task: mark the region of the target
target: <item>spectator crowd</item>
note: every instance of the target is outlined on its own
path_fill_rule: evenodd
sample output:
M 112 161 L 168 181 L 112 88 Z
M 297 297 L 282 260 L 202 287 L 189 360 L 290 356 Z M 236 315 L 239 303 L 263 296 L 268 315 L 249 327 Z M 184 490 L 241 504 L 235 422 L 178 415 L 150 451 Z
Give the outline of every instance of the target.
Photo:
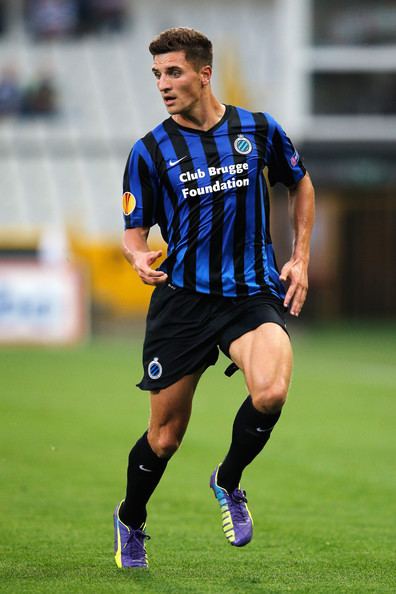
M 130 9 L 128 0 L 16 0 L 0 0 L 0 36 L 7 36 L 13 29 L 13 20 L 22 21 L 25 32 L 36 42 L 74 39 L 85 35 L 120 32 L 126 27 Z M 48 72 L 37 73 L 31 80 L 21 80 L 15 67 L 0 62 L 0 116 L 0 120 L 9 117 L 46 117 L 56 115 L 59 110 L 57 88 L 52 74 Z
M 23 20 L 26 31 L 37 41 L 54 39 L 71 38 L 91 33 L 114 32 L 119 32 L 123 30 L 126 24 L 128 9 L 128 0 L 20 0 L 20 16 Z M 11 4 L 14 0 L 0 0 L 0 35 L 7 33 L 7 25 L 13 12 Z
M 58 99 L 55 84 L 52 75 L 47 72 L 37 73 L 35 77 L 25 83 L 20 81 L 18 74 L 15 68 L 11 66 L 7 66 L 3 71 L 0 77 L 0 119 L 8 117 L 24 117 L 28 118 L 37 117 L 47 117 L 55 115 L 58 111 Z

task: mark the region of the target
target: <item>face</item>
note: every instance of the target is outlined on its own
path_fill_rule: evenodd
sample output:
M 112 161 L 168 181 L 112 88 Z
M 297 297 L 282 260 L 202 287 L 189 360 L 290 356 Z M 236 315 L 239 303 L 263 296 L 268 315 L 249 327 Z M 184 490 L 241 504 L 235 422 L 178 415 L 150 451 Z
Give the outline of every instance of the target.
M 152 70 L 157 82 L 157 86 L 160 92 L 167 110 L 169 114 L 173 115 L 180 114 L 186 114 L 194 110 L 201 100 L 203 91 L 210 81 L 211 67 L 206 65 L 197 71 L 191 63 L 186 60 L 184 51 L 178 51 L 154 56 L 154 60 Z

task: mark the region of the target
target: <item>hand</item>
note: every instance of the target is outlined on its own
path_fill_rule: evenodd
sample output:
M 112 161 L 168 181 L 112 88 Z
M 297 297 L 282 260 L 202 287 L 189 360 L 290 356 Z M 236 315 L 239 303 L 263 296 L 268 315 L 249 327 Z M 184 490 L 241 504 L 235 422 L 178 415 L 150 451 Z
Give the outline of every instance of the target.
M 303 259 L 292 259 L 285 263 L 281 271 L 280 280 L 284 281 L 289 280 L 290 282 L 284 301 L 284 306 L 288 308 L 291 303 L 290 314 L 297 317 L 301 311 L 305 301 L 308 289 L 308 265 Z
M 143 283 L 154 286 L 164 283 L 168 279 L 168 275 L 161 271 L 152 269 L 151 266 L 162 254 L 161 250 L 157 251 L 141 252 L 134 253 L 133 263 L 133 267 L 143 282 Z

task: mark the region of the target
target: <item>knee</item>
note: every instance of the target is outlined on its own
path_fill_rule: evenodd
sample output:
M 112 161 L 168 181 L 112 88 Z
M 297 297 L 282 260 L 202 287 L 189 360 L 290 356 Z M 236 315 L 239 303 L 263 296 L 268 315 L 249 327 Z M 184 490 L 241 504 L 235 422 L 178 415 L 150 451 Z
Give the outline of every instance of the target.
M 148 434 L 148 440 L 151 448 L 158 457 L 167 459 L 171 458 L 180 446 L 181 440 L 175 432 L 166 428 L 162 428 L 157 431 L 150 430 Z
M 255 387 L 251 392 L 252 402 L 256 409 L 263 413 L 272 414 L 279 412 L 285 403 L 287 397 L 288 387 L 288 383 L 282 379 L 271 382 L 263 382 Z

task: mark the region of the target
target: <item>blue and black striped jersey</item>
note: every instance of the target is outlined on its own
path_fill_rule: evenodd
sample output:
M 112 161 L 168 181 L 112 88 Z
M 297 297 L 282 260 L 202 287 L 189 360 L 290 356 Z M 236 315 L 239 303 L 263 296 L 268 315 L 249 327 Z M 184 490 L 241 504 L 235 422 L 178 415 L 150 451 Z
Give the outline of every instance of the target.
M 135 144 L 129 156 L 124 176 L 124 212 L 125 228 L 148 227 L 158 224 L 168 247 L 167 256 L 160 268 L 166 272 L 171 284 L 198 292 L 233 297 L 252 295 L 265 292 L 283 299 L 284 289 L 279 279 L 269 228 L 269 197 L 263 170 L 268 167 L 268 179 L 271 185 L 280 182 L 289 187 L 295 185 L 305 174 L 305 169 L 296 150 L 280 125 L 267 113 L 253 113 L 238 107 L 226 106 L 225 115 L 210 131 L 201 131 L 177 125 L 171 117 L 167 119 Z

